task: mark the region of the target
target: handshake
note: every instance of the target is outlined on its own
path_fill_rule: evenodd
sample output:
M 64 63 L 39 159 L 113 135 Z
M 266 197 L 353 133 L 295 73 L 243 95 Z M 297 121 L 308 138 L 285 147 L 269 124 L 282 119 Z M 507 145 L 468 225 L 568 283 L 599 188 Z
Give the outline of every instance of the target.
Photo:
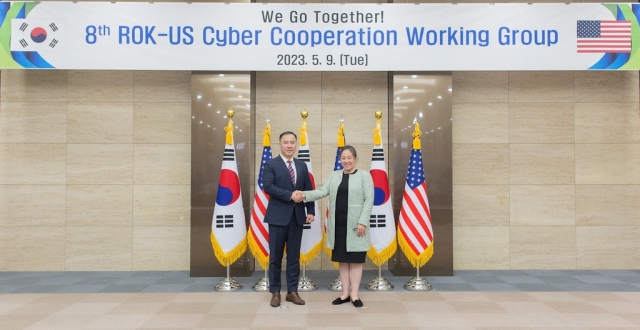
M 305 195 L 304 192 L 297 190 L 295 191 L 294 191 L 290 199 L 296 203 L 299 203 L 303 201 L 305 199 Z

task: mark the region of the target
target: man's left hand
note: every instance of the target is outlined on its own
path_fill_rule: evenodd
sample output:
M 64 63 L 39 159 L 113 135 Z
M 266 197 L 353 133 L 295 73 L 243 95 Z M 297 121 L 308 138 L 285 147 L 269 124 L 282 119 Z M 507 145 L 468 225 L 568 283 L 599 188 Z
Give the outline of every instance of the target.
M 312 223 L 314 220 L 314 215 L 307 215 L 306 218 L 306 223 Z

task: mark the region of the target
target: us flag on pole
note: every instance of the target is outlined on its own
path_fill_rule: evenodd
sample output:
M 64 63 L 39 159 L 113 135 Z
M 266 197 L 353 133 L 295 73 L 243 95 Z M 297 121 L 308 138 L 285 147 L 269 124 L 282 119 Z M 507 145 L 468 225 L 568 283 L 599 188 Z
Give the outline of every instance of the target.
M 250 227 L 248 235 L 248 244 L 252 253 L 262 268 L 267 270 L 269 261 L 269 246 L 268 242 L 269 238 L 268 226 L 263 223 L 269 200 L 269 196 L 264 192 L 263 181 L 263 174 L 264 164 L 268 161 L 272 159 L 272 154 L 270 146 L 270 140 L 269 136 L 270 132 L 269 124 L 268 123 L 264 133 L 262 158 L 254 196 L 254 202 L 250 222 Z
M 346 139 L 345 137 L 344 120 L 342 115 L 339 122 L 339 128 L 338 133 L 336 154 L 335 158 L 334 167 L 334 171 L 342 170 L 344 169 L 341 163 L 340 158 L 340 151 L 344 148 Z M 326 236 L 327 224 L 329 220 L 329 216 L 330 202 L 328 202 L 327 207 L 325 213 L 325 218 L 323 222 L 323 236 Z M 326 254 L 331 258 L 333 249 L 330 249 L 325 246 L 325 250 Z M 338 263 L 334 262 L 334 267 L 338 268 Z
M 418 268 L 424 265 L 433 255 L 433 243 L 434 241 L 430 210 L 427 195 L 427 188 L 425 180 L 419 136 L 419 127 L 416 123 L 417 128 L 414 132 L 414 142 L 406 178 L 405 190 L 403 196 L 399 219 L 398 229 L 398 242 L 403 252 L 414 267 Z
M 577 22 L 577 53 L 630 53 L 632 44 L 631 41 L 631 21 L 627 20 L 581 20 Z

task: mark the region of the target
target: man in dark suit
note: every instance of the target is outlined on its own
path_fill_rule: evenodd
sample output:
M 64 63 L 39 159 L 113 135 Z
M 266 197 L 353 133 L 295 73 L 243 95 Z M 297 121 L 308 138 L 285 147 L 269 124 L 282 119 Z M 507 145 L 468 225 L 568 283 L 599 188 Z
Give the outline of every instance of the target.
M 302 196 L 293 192 L 313 189 L 306 164 L 300 160 L 293 158 L 297 148 L 297 137 L 294 132 L 286 131 L 279 136 L 280 155 L 265 163 L 263 173 L 263 184 L 264 190 L 269 196 L 269 201 L 265 216 L 264 222 L 269 224 L 269 247 L 270 251 L 269 274 L 270 291 L 272 295 L 270 306 L 279 308 L 281 300 L 280 294 L 281 284 L 281 267 L 284 249 L 286 244 L 287 263 L 286 270 L 287 291 L 286 300 L 298 305 L 304 305 L 305 303 L 297 292 L 300 269 L 299 259 L 304 222 L 311 223 L 314 219 L 314 202 L 306 203 L 306 215 L 305 211 L 305 204 L 301 203 Z

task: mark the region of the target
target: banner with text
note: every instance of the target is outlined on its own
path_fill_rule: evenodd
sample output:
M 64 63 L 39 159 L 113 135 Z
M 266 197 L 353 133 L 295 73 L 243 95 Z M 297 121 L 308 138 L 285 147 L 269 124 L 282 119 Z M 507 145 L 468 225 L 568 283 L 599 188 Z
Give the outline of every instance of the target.
M 83 69 L 94 70 L 295 71 L 449 71 L 474 70 L 640 70 L 640 28 L 638 24 L 640 4 L 340 4 L 113 3 L 104 2 L 0 2 L 0 68 Z

